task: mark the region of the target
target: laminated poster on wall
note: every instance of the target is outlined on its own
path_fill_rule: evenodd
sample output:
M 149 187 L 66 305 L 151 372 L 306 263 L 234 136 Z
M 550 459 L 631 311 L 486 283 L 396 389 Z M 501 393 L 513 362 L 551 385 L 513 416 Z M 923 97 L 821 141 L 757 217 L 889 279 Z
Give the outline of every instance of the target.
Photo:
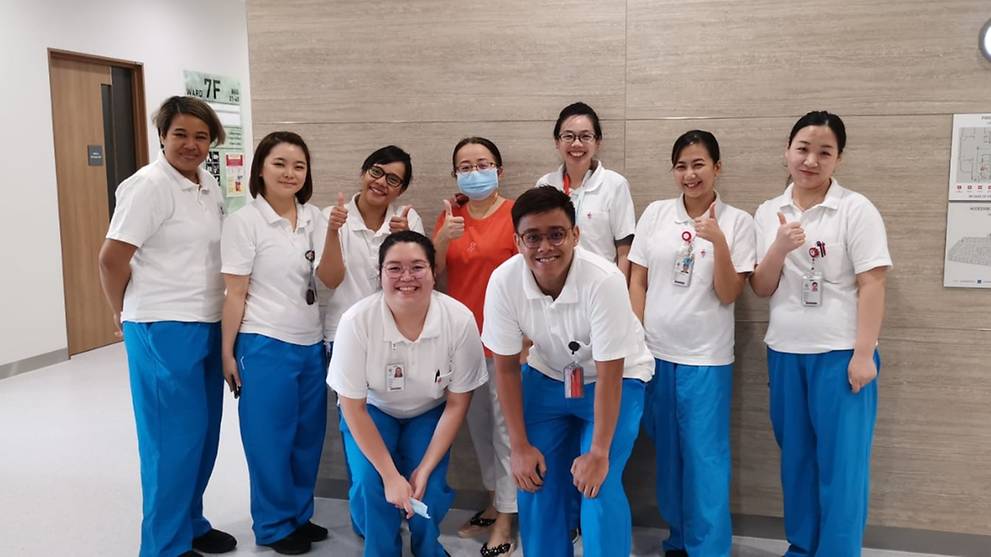
M 240 81 L 234 78 L 195 71 L 184 70 L 185 94 L 205 100 L 216 112 L 224 128 L 226 136 L 225 143 L 210 151 L 205 164 L 206 170 L 212 174 L 221 188 L 225 201 L 226 211 L 228 215 L 246 203 L 246 195 L 245 166 L 247 162 L 244 148 L 241 105 L 240 100 Z
M 944 266 L 944 287 L 991 288 L 991 114 L 957 114 L 953 119 L 948 198 L 946 240 Z

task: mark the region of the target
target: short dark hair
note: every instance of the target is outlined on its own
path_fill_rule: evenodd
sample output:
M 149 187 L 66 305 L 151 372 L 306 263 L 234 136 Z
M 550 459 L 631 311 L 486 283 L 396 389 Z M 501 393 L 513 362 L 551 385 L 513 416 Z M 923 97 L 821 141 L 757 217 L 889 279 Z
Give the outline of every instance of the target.
M 597 139 L 601 139 L 603 136 L 599 118 L 596 113 L 590 106 L 583 102 L 577 102 L 565 107 L 560 113 L 555 125 L 553 133 L 555 140 L 559 138 L 561 128 L 564 122 L 569 118 L 576 116 L 587 116 L 592 122 L 594 133 Z
M 846 144 L 847 137 L 844 123 L 838 115 L 825 111 L 811 111 L 804 115 L 796 122 L 791 131 L 789 137 L 788 146 L 790 146 L 796 135 L 802 129 L 809 126 L 827 126 L 834 134 L 837 140 L 838 154 L 842 154 Z
M 204 101 L 198 98 L 189 96 L 172 96 L 165 100 L 153 116 L 153 122 L 157 129 L 160 137 L 166 136 L 175 117 L 180 114 L 186 114 L 197 118 L 204 122 L 209 128 L 211 143 L 218 145 L 223 144 L 226 138 L 225 130 L 214 110 Z
M 307 166 L 306 176 L 302 188 L 296 192 L 295 197 L 300 204 L 304 204 L 309 201 L 313 192 L 312 169 L 310 153 L 305 141 L 296 133 L 288 131 L 276 131 L 268 134 L 260 141 L 254 153 L 249 178 L 249 192 L 253 198 L 266 193 L 265 184 L 261 172 L 266 158 L 277 145 L 285 143 L 300 147 L 304 154 Z
M 389 234 L 384 240 L 379 249 L 378 260 L 378 264 L 380 272 L 386 255 L 390 248 L 399 243 L 414 243 L 420 245 L 424 251 L 428 262 L 432 271 L 434 270 L 436 254 L 434 245 L 430 239 L 424 235 L 412 230 L 403 230 Z
M 529 215 L 549 212 L 555 209 L 561 209 L 565 213 L 574 228 L 576 221 L 576 213 L 574 205 L 569 196 L 553 186 L 548 185 L 531 188 L 519 196 L 514 203 L 511 212 L 514 229 L 518 234 L 519 224 L 523 217 Z
M 714 163 L 720 162 L 720 150 L 719 145 L 714 135 L 708 131 L 700 130 L 690 130 L 677 138 L 672 149 L 671 159 L 672 165 L 677 164 L 677 160 L 683 150 L 690 145 L 698 144 L 703 146 L 707 151 Z
M 411 182 L 413 174 L 413 170 L 410 156 L 406 151 L 399 147 L 394 145 L 389 145 L 378 149 L 371 153 L 364 161 L 361 168 L 362 173 L 367 172 L 373 165 L 383 165 L 395 162 L 403 163 L 405 167 L 405 174 L 401 186 L 401 191 L 405 192 Z
M 489 139 L 482 137 L 472 136 L 464 138 L 457 143 L 452 153 L 452 168 L 457 168 L 457 152 L 463 147 L 469 144 L 476 144 L 481 145 L 490 151 L 498 168 L 502 167 L 503 163 L 501 154 L 497 146 Z

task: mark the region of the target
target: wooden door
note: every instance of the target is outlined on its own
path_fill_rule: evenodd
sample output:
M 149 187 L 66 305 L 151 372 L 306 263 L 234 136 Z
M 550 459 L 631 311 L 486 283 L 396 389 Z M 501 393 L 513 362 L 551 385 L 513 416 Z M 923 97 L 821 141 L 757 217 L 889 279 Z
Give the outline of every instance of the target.
M 105 301 L 99 281 L 98 254 L 109 224 L 109 209 L 106 162 L 96 165 L 89 151 L 99 147 L 105 160 L 102 85 L 111 85 L 110 65 L 52 57 L 50 65 L 56 169 L 57 175 L 65 302 L 68 333 L 68 352 L 72 355 L 115 342 L 111 313 Z

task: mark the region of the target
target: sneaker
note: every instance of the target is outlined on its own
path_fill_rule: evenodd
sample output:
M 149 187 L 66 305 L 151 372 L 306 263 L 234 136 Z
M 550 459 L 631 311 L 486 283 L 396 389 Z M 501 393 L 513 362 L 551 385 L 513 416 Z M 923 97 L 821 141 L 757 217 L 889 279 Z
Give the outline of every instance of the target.
M 231 535 L 225 532 L 215 529 L 209 531 L 193 539 L 192 543 L 193 549 L 203 553 L 217 554 L 230 552 L 234 550 L 237 544 L 236 539 Z
M 304 538 L 300 537 L 293 533 L 277 541 L 267 544 L 258 544 L 270 548 L 279 554 L 290 555 L 297 555 L 307 553 L 311 548 L 311 542 Z
M 313 523 L 312 521 L 308 521 L 308 522 L 298 527 L 293 533 L 293 535 L 302 538 L 311 542 L 319 542 L 327 539 L 329 534 L 328 529 Z

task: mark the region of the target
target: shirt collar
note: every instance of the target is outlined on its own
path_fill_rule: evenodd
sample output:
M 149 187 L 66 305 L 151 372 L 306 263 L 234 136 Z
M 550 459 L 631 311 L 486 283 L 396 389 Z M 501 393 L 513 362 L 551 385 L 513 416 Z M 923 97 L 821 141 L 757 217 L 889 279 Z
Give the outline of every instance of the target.
M 604 164 L 599 160 L 594 171 L 587 171 L 585 176 L 581 183 L 576 184 L 572 181 L 571 188 L 572 193 L 578 190 L 585 192 L 596 190 L 601 185 L 604 172 Z M 552 177 L 549 184 L 561 189 L 563 188 L 563 180 L 565 169 L 565 164 L 559 166 L 558 170 Z
M 839 208 L 840 202 L 844 196 L 847 190 L 838 183 L 835 178 L 831 178 L 831 182 L 824 199 L 820 204 L 808 210 L 812 210 L 818 207 L 823 207 L 835 210 Z M 802 212 L 794 202 L 792 196 L 794 183 L 789 183 L 782 195 L 777 198 L 777 203 L 780 208 L 793 208 L 796 214 L 801 214 Z
M 275 224 L 281 221 L 288 222 L 288 220 L 277 214 L 268 202 L 262 195 L 258 195 L 254 200 L 255 205 L 267 224 Z M 302 205 L 296 202 L 297 216 L 297 221 L 296 226 L 297 230 L 305 228 L 311 223 L 311 216 L 308 211 L 304 210 Z
M 380 300 L 380 309 L 382 313 L 382 320 L 384 327 L 384 340 L 391 343 L 401 343 L 414 344 L 416 341 L 412 341 L 402 335 L 397 326 L 394 317 L 385 300 L 385 295 L 381 291 L 377 294 Z M 441 328 L 440 303 L 435 292 L 431 292 L 430 302 L 422 331 L 417 341 L 425 339 L 439 337 Z
M 164 152 L 160 151 L 158 161 L 164 172 L 172 179 L 175 184 L 185 191 L 192 190 L 197 190 L 201 187 L 205 187 L 210 182 L 206 181 L 213 176 L 201 167 L 197 167 L 197 171 L 200 183 L 196 184 L 184 176 L 175 168 L 169 163 L 164 154 Z
M 365 230 L 372 232 L 374 236 L 382 235 L 386 235 L 390 232 L 389 223 L 391 217 L 398 215 L 400 211 L 399 206 L 394 203 L 390 203 L 386 211 L 382 225 L 378 230 L 374 231 L 368 228 L 363 219 L 357 205 L 357 198 L 359 194 L 354 194 L 346 205 L 349 214 L 354 216 L 354 223 L 352 229 L 356 231 Z
M 571 265 L 569 269 L 565 284 L 561 292 L 553 303 L 576 303 L 578 299 L 577 290 L 577 280 L 576 276 L 580 258 L 579 250 L 583 249 L 579 246 L 576 246 L 573 253 L 573 257 Z M 549 297 L 540 288 L 526 262 L 525 256 L 521 254 L 520 257 L 523 258 L 523 286 L 526 297 L 531 300 L 541 299 Z

